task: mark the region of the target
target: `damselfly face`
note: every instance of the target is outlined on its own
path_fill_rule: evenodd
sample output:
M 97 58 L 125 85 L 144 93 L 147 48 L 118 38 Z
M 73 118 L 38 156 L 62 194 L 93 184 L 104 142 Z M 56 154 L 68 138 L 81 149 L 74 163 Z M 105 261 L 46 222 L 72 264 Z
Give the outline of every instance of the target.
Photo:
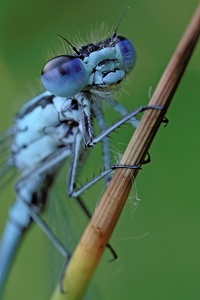
M 75 49 L 75 53 L 71 55 L 64 55 L 53 58 L 45 65 L 42 71 L 42 76 L 41 76 L 43 84 L 48 91 L 55 95 L 63 97 L 70 97 L 82 91 L 90 91 L 91 93 L 100 92 L 102 96 L 106 92 L 112 91 L 113 86 L 119 84 L 132 69 L 135 66 L 136 56 L 135 50 L 131 42 L 127 39 L 114 33 L 111 37 L 96 44 L 90 44 L 81 47 L 77 50 L 73 47 Z

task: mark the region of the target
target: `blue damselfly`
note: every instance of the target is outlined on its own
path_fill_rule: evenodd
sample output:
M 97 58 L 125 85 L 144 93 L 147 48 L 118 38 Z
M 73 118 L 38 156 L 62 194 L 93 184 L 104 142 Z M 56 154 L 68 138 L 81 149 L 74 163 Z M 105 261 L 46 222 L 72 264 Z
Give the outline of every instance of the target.
M 11 166 L 21 171 L 21 176 L 15 184 L 15 190 L 16 198 L 9 212 L 9 217 L 1 240 L 0 253 L 0 289 L 2 290 L 17 249 L 23 236 L 33 221 L 37 222 L 50 238 L 67 260 L 70 255 L 43 221 L 40 216 L 46 207 L 49 191 L 60 168 L 65 160 L 69 157 L 71 162 L 69 167 L 67 188 L 69 196 L 75 198 L 81 203 L 80 194 L 101 178 L 106 178 L 106 186 L 110 178 L 110 172 L 119 167 L 137 168 L 139 166 L 132 166 L 110 165 L 110 151 L 108 135 L 128 120 L 136 128 L 139 121 L 134 117 L 145 109 L 152 108 L 160 109 L 157 106 L 149 107 L 143 106 L 130 113 L 119 103 L 113 99 L 113 92 L 135 65 L 136 55 L 134 47 L 128 39 L 117 34 L 118 25 L 113 34 L 109 37 L 95 44 L 91 43 L 76 49 L 70 42 L 66 41 L 72 47 L 73 53 L 69 55 L 62 55 L 52 58 L 43 68 L 41 78 L 46 90 L 25 104 L 16 116 L 13 125 L 1 138 L 1 145 L 5 145 L 6 141 L 10 142 L 10 156 L 2 166 L 1 171 L 2 179 Z M 104 171 L 80 188 L 76 189 L 77 172 L 83 161 L 88 149 L 102 140 L 102 154 Z M 101 109 L 102 102 L 106 103 L 121 115 L 122 119 L 108 128 Z M 96 118 L 101 133 L 94 138 L 92 122 Z M 111 246 L 107 245 L 111 250 L 115 254 Z

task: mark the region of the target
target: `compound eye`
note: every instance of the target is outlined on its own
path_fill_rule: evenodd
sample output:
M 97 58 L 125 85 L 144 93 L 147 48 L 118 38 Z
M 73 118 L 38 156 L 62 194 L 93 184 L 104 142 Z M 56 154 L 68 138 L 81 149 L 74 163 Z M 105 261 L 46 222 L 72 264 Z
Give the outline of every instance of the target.
M 88 77 L 86 68 L 84 64 L 81 59 L 68 55 L 59 56 L 52 59 L 45 65 L 42 71 L 41 78 L 43 84 L 46 89 L 53 94 L 57 96 L 65 97 L 69 97 L 73 96 L 79 92 L 87 85 Z
M 136 52 L 134 47 L 131 42 L 127 39 L 121 36 L 118 36 L 118 42 L 117 40 L 116 46 L 118 46 L 120 51 L 123 63 L 123 67 L 125 72 L 127 73 L 131 71 L 133 68 L 135 64 L 136 60 Z

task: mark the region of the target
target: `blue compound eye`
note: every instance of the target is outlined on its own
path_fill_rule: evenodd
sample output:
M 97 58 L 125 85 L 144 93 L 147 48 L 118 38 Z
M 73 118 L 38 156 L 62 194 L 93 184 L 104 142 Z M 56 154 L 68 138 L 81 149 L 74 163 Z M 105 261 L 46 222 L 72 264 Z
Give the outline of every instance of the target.
M 126 73 L 130 72 L 134 66 L 136 61 L 136 52 L 134 47 L 131 42 L 127 39 L 121 36 L 118 36 L 118 42 L 117 40 L 116 46 L 118 46 L 120 51 L 123 63 L 123 68 Z
M 83 63 L 81 59 L 71 56 L 68 55 L 64 56 L 59 56 L 52 59 L 45 65 L 42 71 L 41 78 L 43 84 L 46 89 L 53 94 L 57 96 L 65 97 L 69 97 L 73 96 L 79 92 L 87 85 L 88 77 L 86 68 Z

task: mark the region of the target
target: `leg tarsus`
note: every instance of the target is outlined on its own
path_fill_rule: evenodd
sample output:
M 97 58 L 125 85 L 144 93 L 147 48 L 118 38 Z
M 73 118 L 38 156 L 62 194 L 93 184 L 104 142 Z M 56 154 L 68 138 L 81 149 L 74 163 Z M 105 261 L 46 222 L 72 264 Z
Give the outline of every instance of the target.
M 149 152 L 147 152 L 147 158 L 146 156 L 143 162 L 143 164 L 147 164 L 151 162 L 151 158 Z
M 111 262 L 115 261 L 118 257 L 117 253 L 115 251 L 109 243 L 107 243 L 106 246 L 111 252 L 113 256 L 113 258 L 108 261 Z
M 164 123 L 164 127 L 166 127 L 167 126 L 169 122 L 168 118 L 164 117 L 163 118 L 162 123 Z

